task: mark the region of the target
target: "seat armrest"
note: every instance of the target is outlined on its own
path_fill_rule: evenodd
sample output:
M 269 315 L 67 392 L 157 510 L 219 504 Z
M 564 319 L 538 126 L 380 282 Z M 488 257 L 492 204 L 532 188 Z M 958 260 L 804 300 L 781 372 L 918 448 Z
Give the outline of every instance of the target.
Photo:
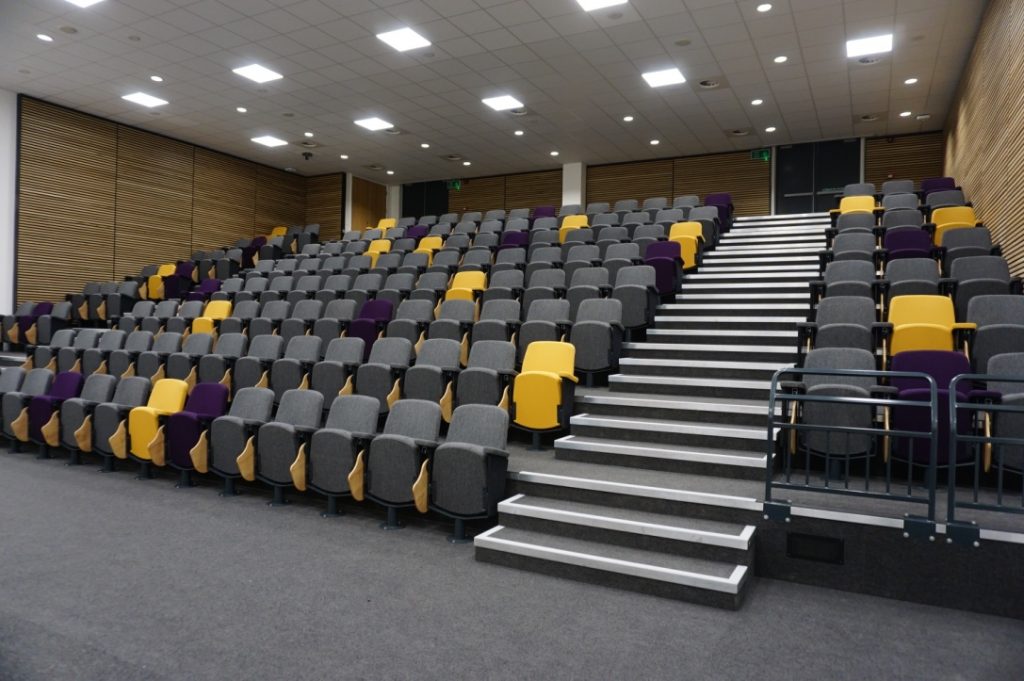
M 801 381 L 780 381 L 778 384 L 783 392 L 789 394 L 804 394 L 806 391 L 806 385 Z
M 968 392 L 968 401 L 975 403 L 997 404 L 1001 403 L 1002 393 L 998 391 L 975 389 Z

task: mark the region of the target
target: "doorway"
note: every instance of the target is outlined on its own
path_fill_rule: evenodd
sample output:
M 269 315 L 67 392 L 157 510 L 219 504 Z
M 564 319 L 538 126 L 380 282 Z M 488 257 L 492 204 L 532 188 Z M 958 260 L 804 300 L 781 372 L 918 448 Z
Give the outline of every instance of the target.
M 776 214 L 822 212 L 836 207 L 836 197 L 841 195 L 846 184 L 859 182 L 861 175 L 861 138 L 838 140 L 777 146 L 775 190 L 776 194 Z

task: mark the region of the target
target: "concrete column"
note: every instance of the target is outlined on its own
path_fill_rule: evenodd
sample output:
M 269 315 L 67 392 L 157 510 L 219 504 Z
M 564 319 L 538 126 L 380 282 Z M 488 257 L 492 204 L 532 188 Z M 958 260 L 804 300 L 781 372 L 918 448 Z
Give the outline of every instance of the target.
M 562 205 L 577 204 L 582 206 L 586 204 L 586 166 L 581 162 L 563 164 L 562 187 Z
M 351 173 L 345 173 L 345 179 L 343 219 L 342 232 L 352 230 L 352 215 L 353 197 L 352 195 L 353 177 Z
M 14 298 L 16 250 L 16 229 L 15 218 L 17 163 L 17 132 L 18 126 L 17 97 L 15 93 L 0 89 L 0 314 L 6 314 L 13 311 L 15 303 Z
M 402 217 L 402 185 L 387 185 L 386 213 L 386 217 L 391 217 L 398 218 Z

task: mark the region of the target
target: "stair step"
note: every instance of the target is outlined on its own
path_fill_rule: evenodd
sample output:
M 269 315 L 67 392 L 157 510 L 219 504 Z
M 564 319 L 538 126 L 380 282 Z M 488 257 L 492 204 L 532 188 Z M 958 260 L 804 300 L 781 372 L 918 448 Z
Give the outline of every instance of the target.
M 762 452 L 766 449 L 767 431 L 764 426 L 758 427 L 647 418 L 625 417 L 610 415 L 583 413 L 570 417 L 570 434 L 587 437 L 629 440 L 674 445 L 683 444 L 687 447 L 708 447 L 758 452 Z
M 740 564 L 750 564 L 755 526 L 620 508 L 535 495 L 518 494 L 498 503 L 499 521 L 503 526 L 608 543 L 640 549 L 718 561 L 728 560 Z
M 797 253 L 780 253 L 776 255 L 754 254 L 738 254 L 727 252 L 712 251 L 704 255 L 704 267 L 725 265 L 760 264 L 777 264 L 786 263 L 791 266 L 801 263 L 808 263 L 818 267 L 820 260 L 816 255 L 804 255 Z
M 534 571 L 724 608 L 735 609 L 740 606 L 749 575 L 748 566 L 674 555 L 530 531 L 499 525 L 474 538 L 476 559 Z
M 724 239 L 735 238 L 741 235 L 760 234 L 768 235 L 796 233 L 801 234 L 811 234 L 824 232 L 831 226 L 829 221 L 814 221 L 803 223 L 788 223 L 753 225 L 746 226 L 741 229 L 732 230 L 721 236 Z
M 820 278 L 818 270 L 804 270 L 793 272 L 782 271 L 776 272 L 705 272 L 701 271 L 685 275 L 683 283 L 696 282 L 707 282 L 713 280 L 720 280 L 724 282 L 733 282 L 737 280 L 758 280 L 767 282 L 774 281 L 799 280 L 805 283 Z
M 780 246 L 786 244 L 819 244 L 825 242 L 820 234 L 794 234 L 772 235 L 756 235 L 755 234 L 738 236 L 731 238 L 723 237 L 717 247 L 760 244 L 767 246 Z
M 681 295 L 676 295 L 677 299 L 682 299 L 684 294 L 690 291 L 708 291 L 720 293 L 727 292 L 737 292 L 752 291 L 761 292 L 765 291 L 763 282 L 711 282 L 683 281 L 681 288 Z M 802 292 L 805 296 L 809 296 L 809 288 L 807 282 L 772 282 L 771 287 L 775 289 Z
M 654 342 L 666 342 L 675 339 L 682 343 L 689 341 L 711 341 L 715 339 L 720 339 L 725 343 L 742 346 L 747 345 L 778 345 L 795 348 L 798 337 L 797 330 L 759 330 L 756 335 L 751 333 L 749 329 L 718 329 L 703 327 L 692 327 L 680 329 L 673 329 L 655 328 L 647 330 L 647 340 Z
M 655 317 L 655 323 L 659 329 L 682 329 L 698 327 L 716 329 L 744 329 L 748 331 L 755 332 L 760 329 L 771 330 L 792 330 L 798 322 L 805 321 L 805 317 L 777 317 L 772 315 L 754 316 L 733 316 L 729 315 L 717 316 L 687 315 L 675 314 L 667 310 L 665 315 Z
M 755 272 L 776 273 L 788 272 L 804 274 L 810 278 L 818 278 L 820 271 L 818 264 L 787 264 L 765 265 L 743 265 L 733 266 L 727 262 L 718 262 L 716 263 L 706 264 L 700 268 L 700 272 L 720 274 L 721 273 L 751 273 Z
M 657 313 L 678 311 L 693 314 L 704 312 L 714 315 L 716 312 L 733 311 L 752 313 L 757 312 L 771 313 L 776 312 L 809 312 L 809 302 L 776 303 L 709 303 L 697 302 L 690 299 L 686 302 L 665 304 L 658 307 Z
M 678 395 L 690 397 L 710 397 L 767 400 L 770 390 L 770 381 L 766 380 L 721 379 L 717 378 L 655 375 L 614 374 L 609 377 L 609 388 L 613 391 L 637 393 L 656 393 L 664 395 Z
M 713 301 L 734 302 L 738 304 L 757 300 L 780 301 L 808 301 L 808 295 L 806 292 L 794 293 L 754 293 L 739 291 L 733 293 L 702 293 L 700 297 L 701 301 Z M 676 300 L 683 300 L 684 296 L 677 295 Z M 689 295 L 684 298 L 689 301 L 694 300 Z
M 819 251 L 825 249 L 826 243 L 823 239 L 819 244 L 806 244 L 794 245 L 787 248 L 758 245 L 754 244 L 742 245 L 718 245 L 712 250 L 704 253 L 705 259 L 725 259 L 737 257 L 750 257 L 759 256 L 763 257 L 795 255 L 810 255 L 816 257 Z
M 786 365 L 785 363 L 765 362 L 726 361 L 673 359 L 663 359 L 643 357 L 622 357 L 619 364 L 621 373 L 628 375 L 644 374 L 689 377 L 703 377 L 709 379 L 749 379 L 770 380 L 776 371 Z M 766 411 L 762 409 L 762 414 Z
M 768 361 L 791 365 L 797 358 L 796 347 L 761 345 L 756 346 L 695 343 L 645 342 L 643 343 L 625 343 L 623 347 L 631 357 L 652 357 L 674 359 L 722 359 L 744 361 Z

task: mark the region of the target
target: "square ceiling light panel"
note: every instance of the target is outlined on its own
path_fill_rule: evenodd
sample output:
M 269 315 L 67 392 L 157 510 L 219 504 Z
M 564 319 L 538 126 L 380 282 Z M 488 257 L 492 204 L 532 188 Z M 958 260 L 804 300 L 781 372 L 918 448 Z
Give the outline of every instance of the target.
M 168 101 L 147 94 L 142 92 L 137 92 L 122 96 L 122 99 L 150 108 L 156 107 L 168 104 Z
M 629 0 L 576 0 L 583 10 L 590 12 L 618 5 L 626 4 Z
M 82 8 L 86 8 L 98 3 L 103 0 L 65 0 L 68 2 L 78 7 Z
M 363 127 L 371 131 L 378 131 L 392 128 L 394 126 L 391 123 L 377 117 L 370 117 L 372 118 L 363 119 L 354 121 L 356 125 Z
M 268 147 L 276 147 L 286 145 L 287 141 L 268 135 L 251 138 L 251 141 Z
M 648 72 L 641 74 L 650 87 L 655 88 L 671 85 L 685 83 L 686 79 L 678 68 L 671 68 L 652 72 Z
M 233 69 L 234 73 L 249 79 L 257 83 L 265 83 L 283 78 L 282 75 L 267 68 L 259 64 L 249 64 L 251 65 Z
M 484 104 L 497 111 L 503 111 L 524 107 L 523 103 L 508 94 L 495 97 L 487 98 L 481 100 Z
M 877 36 L 847 41 L 846 45 L 847 51 L 847 57 L 851 58 L 875 54 L 891 52 L 893 48 L 893 34 L 886 34 Z
M 410 28 L 403 28 L 379 34 L 376 37 L 398 51 L 403 52 L 419 48 L 430 46 L 431 42 Z

